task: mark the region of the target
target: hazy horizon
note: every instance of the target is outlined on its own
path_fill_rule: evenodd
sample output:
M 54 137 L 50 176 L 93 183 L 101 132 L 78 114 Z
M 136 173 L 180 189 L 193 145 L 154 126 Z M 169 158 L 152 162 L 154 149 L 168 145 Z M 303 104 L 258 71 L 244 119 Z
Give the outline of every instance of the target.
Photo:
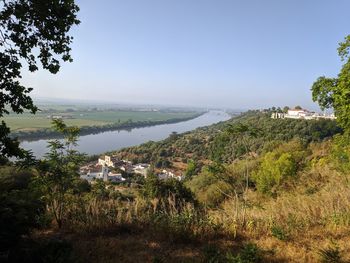
M 307 108 L 316 109 L 316 105 L 312 102 L 310 89 L 313 82 L 321 75 L 335 76 L 339 71 L 341 63 L 336 50 L 339 42 L 348 34 L 350 2 L 345 0 L 329 1 L 309 1 L 297 0 L 280 1 L 274 0 L 262 1 L 254 0 L 244 1 L 214 0 L 192 1 L 181 0 L 173 1 L 150 0 L 106 1 L 81 0 L 77 2 L 81 9 L 79 16 L 81 24 L 70 32 L 75 38 L 72 47 L 73 63 L 62 64 L 61 71 L 56 75 L 52 75 L 42 70 L 34 74 L 24 72 L 23 83 L 34 88 L 33 97 L 124 103 L 167 105 L 198 107 L 214 107 L 244 109 L 300 105 Z
M 79 99 L 69 98 L 34 97 L 33 100 L 36 105 L 51 105 L 72 106 L 73 104 L 79 106 L 97 106 L 101 105 L 113 107 L 130 108 L 131 107 L 140 108 L 144 107 L 167 108 L 177 108 L 199 110 L 228 110 L 233 111 L 242 112 L 250 110 L 262 110 L 274 107 L 278 107 L 282 108 L 286 106 L 293 108 L 297 106 L 300 106 L 308 110 L 319 112 L 323 112 L 316 104 L 311 107 L 306 107 L 303 105 L 295 104 L 297 105 L 282 105 L 276 104 L 270 105 L 266 107 L 244 107 L 240 108 L 232 106 L 231 107 L 225 106 L 198 106 L 190 105 L 174 104 L 148 103 L 124 102 L 120 102 L 113 100 L 110 101 L 108 100 Z M 329 109 L 324 112 L 331 112 L 333 111 Z

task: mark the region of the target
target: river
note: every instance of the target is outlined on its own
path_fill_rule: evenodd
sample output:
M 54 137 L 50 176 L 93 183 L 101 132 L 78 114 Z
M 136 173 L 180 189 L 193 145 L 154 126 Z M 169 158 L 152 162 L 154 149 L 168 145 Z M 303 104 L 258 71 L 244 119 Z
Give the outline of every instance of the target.
M 197 128 L 206 126 L 230 119 L 230 115 L 221 111 L 210 111 L 194 119 L 182 122 L 170 124 L 165 124 L 141 128 L 135 128 L 131 130 L 120 130 L 103 132 L 96 134 L 80 136 L 77 149 L 80 151 L 90 155 L 99 154 L 109 151 L 117 150 L 126 147 L 135 146 L 150 141 L 157 141 L 165 139 L 173 132 L 181 133 L 193 130 Z M 42 140 L 26 141 L 21 142 L 21 147 L 27 150 L 31 150 L 36 157 L 41 158 L 48 150 L 47 148 L 48 142 L 47 138 Z

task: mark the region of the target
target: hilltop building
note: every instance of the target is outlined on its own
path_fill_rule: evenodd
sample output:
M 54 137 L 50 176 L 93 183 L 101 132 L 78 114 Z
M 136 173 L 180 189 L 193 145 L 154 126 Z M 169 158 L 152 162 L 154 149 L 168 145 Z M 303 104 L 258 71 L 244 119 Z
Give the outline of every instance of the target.
M 272 113 L 271 118 L 276 119 L 286 119 L 284 118 L 293 119 L 302 119 L 309 120 L 328 119 L 332 119 L 332 120 L 336 119 L 335 115 L 333 114 L 322 114 L 322 115 L 318 113 L 309 111 L 305 109 L 289 109 L 287 112 L 287 113 L 276 112 Z

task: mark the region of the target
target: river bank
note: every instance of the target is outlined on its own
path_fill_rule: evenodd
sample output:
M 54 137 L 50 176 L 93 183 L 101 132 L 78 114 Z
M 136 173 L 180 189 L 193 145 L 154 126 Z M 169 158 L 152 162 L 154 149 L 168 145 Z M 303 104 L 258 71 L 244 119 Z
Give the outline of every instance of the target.
M 109 131 L 124 130 L 130 130 L 136 128 L 148 127 L 153 126 L 164 124 L 169 124 L 181 122 L 190 120 L 198 117 L 204 114 L 206 112 L 201 112 L 188 117 L 178 118 L 174 118 L 166 120 L 148 121 L 130 121 L 122 123 L 115 123 L 103 125 L 84 126 L 80 127 L 80 134 L 81 136 L 93 134 L 97 134 L 103 132 Z M 41 129 L 30 131 L 22 131 L 14 132 L 10 135 L 13 137 L 17 137 L 20 141 L 34 141 L 43 139 L 47 139 L 60 138 L 61 134 L 50 128 Z
M 170 123 L 147 127 L 139 127 L 126 130 L 118 130 L 101 132 L 96 134 L 92 134 L 80 136 L 77 149 L 81 152 L 91 155 L 98 154 L 105 152 L 117 150 L 126 147 L 138 145 L 150 141 L 158 141 L 166 138 L 173 132 L 181 133 L 193 130 L 197 128 L 209 125 L 230 119 L 230 115 L 221 111 L 210 111 L 190 120 L 174 123 Z M 20 146 L 27 150 L 31 150 L 36 157 L 41 158 L 47 151 L 48 140 L 46 139 L 34 140 L 36 141 L 23 140 Z

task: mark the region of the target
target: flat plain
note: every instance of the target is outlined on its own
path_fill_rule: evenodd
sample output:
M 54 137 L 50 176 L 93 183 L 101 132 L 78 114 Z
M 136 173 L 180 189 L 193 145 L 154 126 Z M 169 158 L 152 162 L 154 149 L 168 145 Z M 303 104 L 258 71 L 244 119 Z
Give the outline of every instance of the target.
M 198 112 L 190 111 L 176 111 L 172 112 L 153 110 L 129 110 L 125 109 L 121 110 L 109 109 L 87 109 L 81 108 L 77 109 L 73 109 L 67 106 L 60 105 L 56 105 L 49 108 L 45 108 L 41 111 L 39 111 L 35 114 L 25 113 L 17 115 L 18 114 L 11 114 L 3 118 L 12 131 L 31 131 L 50 127 L 52 122 L 52 118 L 62 118 L 67 125 L 74 125 L 79 127 L 86 126 L 100 126 L 108 124 L 131 122 L 150 121 L 163 121 L 180 118 L 189 118 L 195 116 Z

